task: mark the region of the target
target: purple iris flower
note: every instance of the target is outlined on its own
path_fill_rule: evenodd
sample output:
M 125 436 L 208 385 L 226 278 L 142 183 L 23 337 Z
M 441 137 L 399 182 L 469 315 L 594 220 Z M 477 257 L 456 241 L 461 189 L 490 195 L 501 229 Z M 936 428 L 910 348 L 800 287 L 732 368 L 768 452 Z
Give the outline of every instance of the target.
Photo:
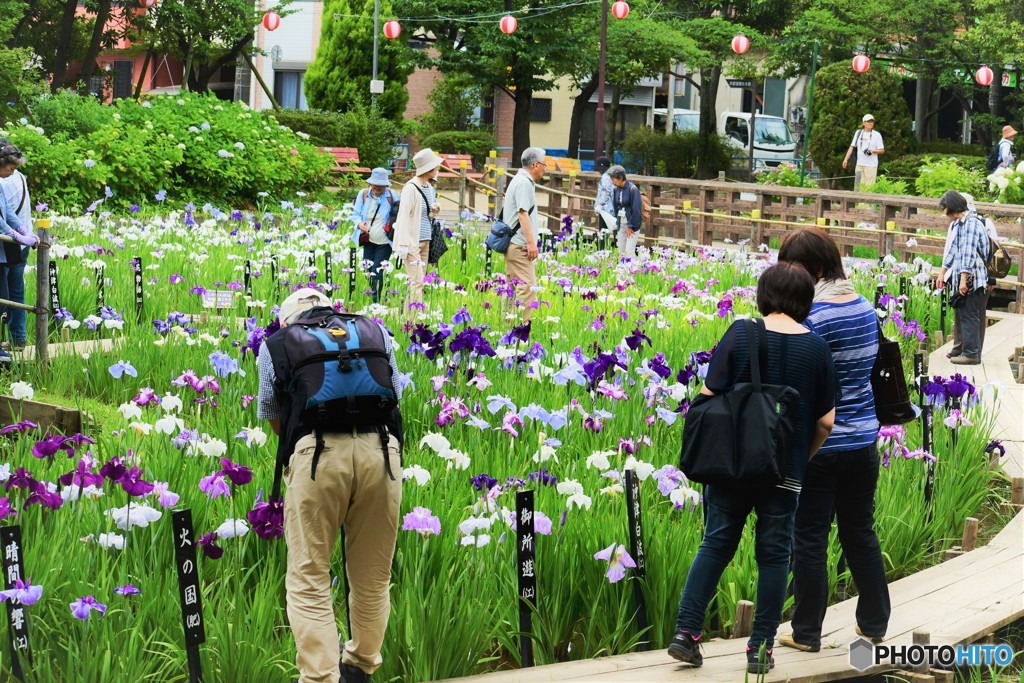
M 201 479 L 199 486 L 200 490 L 207 494 L 211 500 L 221 496 L 230 497 L 230 488 L 221 471 L 210 475 Z
M 265 540 L 277 539 L 283 537 L 283 500 L 265 502 L 257 502 L 252 510 L 247 513 L 247 518 L 254 533 L 259 537 Z
M 223 556 L 224 550 L 217 543 L 218 537 L 216 532 L 211 532 L 201 536 L 197 541 L 197 545 L 202 548 L 203 556 L 214 560 L 219 559 Z
M 12 600 L 19 604 L 26 606 L 34 604 L 40 599 L 43 589 L 42 585 L 33 586 L 30 579 L 23 580 L 17 579 L 12 589 L 0 591 L 0 601 Z
M 467 324 L 472 322 L 472 317 L 464 305 L 452 316 L 452 325 L 463 324 Z
M 667 379 L 672 374 L 670 368 L 665 361 L 665 355 L 662 353 L 658 353 L 649 363 L 649 367 L 653 372 L 663 379 Z
M 32 455 L 40 459 L 52 457 L 61 449 L 66 439 L 64 436 L 48 434 L 44 439 L 35 442 L 32 448 Z
M 553 487 L 557 484 L 558 480 L 557 476 L 550 474 L 548 470 L 545 468 L 530 473 L 528 476 L 529 482 L 539 482 L 540 485 Z
M 120 484 L 123 490 L 130 496 L 135 497 L 139 497 L 147 495 L 152 492 L 154 488 L 154 484 L 142 479 L 143 472 L 138 466 L 133 466 L 120 480 Z
M 156 332 L 161 335 L 166 335 L 169 330 L 171 326 L 163 320 L 153 320 L 152 323 Z
M 498 483 L 498 480 L 485 473 L 481 473 L 469 479 L 477 491 L 488 491 Z
M 641 328 L 635 328 L 629 337 L 626 337 L 625 342 L 630 349 L 635 352 L 639 350 L 645 341 L 649 346 L 653 344 L 650 338 L 642 332 Z
M 990 453 L 997 453 L 999 458 L 1005 456 L 1005 449 L 1000 440 L 992 440 L 986 447 L 983 452 Z
M 114 593 L 126 597 L 142 594 L 140 590 L 131 583 L 118 587 L 114 589 Z
M 524 343 L 528 341 L 530 336 L 532 321 L 528 321 L 527 323 L 514 327 L 506 334 L 499 339 L 499 343 L 503 345 L 512 344 L 516 342 L 520 342 Z
M 15 517 L 17 513 L 16 509 L 11 504 L 8 498 L 5 496 L 0 498 L 0 520 L 6 519 L 9 517 Z
M 453 337 L 449 345 L 449 349 L 454 353 L 465 350 L 470 352 L 470 355 L 485 356 L 495 357 L 496 353 L 482 333 L 484 328 L 466 327 Z
M 127 472 L 127 468 L 120 457 L 115 456 L 101 467 L 99 472 L 101 476 L 109 480 L 113 483 L 120 482 Z
M 33 491 L 39 486 L 39 482 L 33 478 L 32 473 L 20 467 L 9 477 L 5 484 L 5 490 L 9 491 L 13 488 Z
M 584 372 L 590 381 L 590 389 L 593 390 L 600 380 L 611 376 L 614 372 L 614 368 L 618 367 L 623 370 L 627 370 L 626 365 L 620 361 L 617 357 L 611 354 L 603 352 L 599 352 L 593 360 L 588 362 L 583 365 Z
M 251 482 L 253 478 L 252 470 L 246 466 L 234 463 L 228 457 L 221 458 L 222 469 L 217 474 L 225 476 L 235 485 L 240 486 L 245 485 Z
M 422 507 L 415 507 L 412 512 L 406 514 L 403 519 L 402 530 L 408 530 L 417 531 L 424 537 L 431 535 L 439 535 L 441 530 L 440 522 L 438 517 L 433 515 L 430 509 Z
M 154 197 L 156 201 L 163 202 L 166 198 L 166 190 L 161 189 L 156 193 Z
M 76 485 L 82 488 L 92 485 L 97 487 L 101 486 L 104 480 L 103 476 L 92 472 L 87 458 L 83 458 L 79 460 L 76 469 L 63 475 L 58 478 L 58 482 L 63 486 Z
M 967 395 L 972 395 L 976 392 L 972 383 L 961 374 L 955 374 L 945 382 L 945 389 L 947 394 L 954 399 L 960 399 Z
M 63 505 L 64 501 L 60 494 L 55 491 L 51 491 L 45 483 L 40 483 L 26 501 L 24 507 L 37 504 L 42 505 L 52 510 L 58 509 Z
M 935 376 L 934 378 L 924 382 L 922 389 L 925 396 L 925 400 L 927 404 L 935 406 L 944 404 L 948 398 L 947 391 L 941 377 Z
M 160 404 L 160 399 L 152 388 L 147 387 L 143 387 L 132 400 L 135 404 L 141 407 L 145 407 L 151 403 Z
M 96 601 L 92 594 L 78 599 L 74 602 L 70 603 L 70 608 L 74 617 L 83 620 L 87 620 L 93 610 L 98 612 L 102 618 L 105 614 L 106 606 Z
M 5 435 L 14 432 L 23 433 L 29 430 L 38 428 L 38 424 L 32 422 L 28 420 L 22 420 L 22 421 L 0 428 L 0 435 Z

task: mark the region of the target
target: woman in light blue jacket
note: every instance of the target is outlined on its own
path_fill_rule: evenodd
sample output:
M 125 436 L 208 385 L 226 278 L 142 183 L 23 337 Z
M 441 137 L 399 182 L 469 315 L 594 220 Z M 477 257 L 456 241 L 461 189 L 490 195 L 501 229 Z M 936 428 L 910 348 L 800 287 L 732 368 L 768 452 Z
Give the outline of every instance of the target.
M 17 240 L 17 244 L 4 243 L 0 253 L 0 298 L 18 303 L 25 303 L 24 271 L 30 247 L 36 246 L 38 239 L 30 227 L 31 210 L 27 182 L 17 168 L 26 161 L 19 149 L 5 139 L 0 139 L 0 207 L 0 233 Z M 1 311 L 6 312 L 12 342 L 15 347 L 24 347 L 27 341 L 26 311 L 13 307 L 2 307 Z
M 382 264 L 390 260 L 392 252 L 392 242 L 389 236 L 394 233 L 390 218 L 392 209 L 399 202 L 398 198 L 390 188 L 389 172 L 383 168 L 374 168 L 368 180 L 368 187 L 357 194 L 354 210 L 355 229 L 352 237 L 355 244 L 363 246 L 363 260 L 372 262 L 370 269 L 370 279 L 374 304 L 379 302 L 383 287 L 383 279 Z

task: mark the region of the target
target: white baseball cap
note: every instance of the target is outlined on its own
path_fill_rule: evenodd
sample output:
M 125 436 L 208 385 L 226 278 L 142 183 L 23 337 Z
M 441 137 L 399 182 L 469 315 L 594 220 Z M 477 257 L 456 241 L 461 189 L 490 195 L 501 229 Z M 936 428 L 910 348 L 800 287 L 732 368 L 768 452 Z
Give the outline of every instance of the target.
M 863 116 L 862 121 L 863 122 L 873 121 L 875 120 L 872 114 L 867 114 Z
M 332 302 L 330 298 L 317 290 L 310 288 L 302 288 L 289 295 L 280 305 L 278 317 L 282 324 L 289 324 L 297 320 L 300 314 L 311 308 L 319 306 L 331 306 Z

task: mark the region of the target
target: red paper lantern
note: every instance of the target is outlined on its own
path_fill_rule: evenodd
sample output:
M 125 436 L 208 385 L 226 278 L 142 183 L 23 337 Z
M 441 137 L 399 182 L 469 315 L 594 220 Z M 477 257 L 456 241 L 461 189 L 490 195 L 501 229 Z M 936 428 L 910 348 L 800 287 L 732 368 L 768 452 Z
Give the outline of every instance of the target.
M 612 13 L 615 18 L 620 20 L 624 19 L 628 16 L 630 9 L 628 4 L 623 0 L 618 0 L 612 4 Z
M 153 8 L 156 4 L 157 0 L 140 0 L 140 4 L 144 9 L 149 9 Z
M 277 12 L 269 11 L 263 16 L 262 23 L 266 31 L 273 31 L 280 27 L 281 19 Z
M 865 54 L 857 54 L 852 61 L 853 69 L 859 73 L 864 73 L 869 69 L 871 61 Z
M 750 40 L 744 34 L 739 34 L 732 39 L 732 49 L 737 54 L 743 54 L 748 51 L 750 44 Z
M 982 65 L 976 72 L 975 77 L 976 82 L 983 87 L 988 86 L 992 83 L 994 76 L 993 71 L 987 66 Z
M 515 17 L 510 14 L 506 14 L 500 21 L 500 28 L 503 33 L 510 35 L 517 30 L 518 23 Z
M 384 33 L 387 38 L 393 40 L 399 37 L 401 33 L 401 26 L 397 20 L 391 19 L 384 24 Z

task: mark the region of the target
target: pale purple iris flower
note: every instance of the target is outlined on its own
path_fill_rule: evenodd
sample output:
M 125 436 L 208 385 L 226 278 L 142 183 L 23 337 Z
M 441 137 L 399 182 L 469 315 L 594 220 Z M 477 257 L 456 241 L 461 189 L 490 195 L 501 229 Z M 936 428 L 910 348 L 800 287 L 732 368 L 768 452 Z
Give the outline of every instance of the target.
M 43 586 L 39 585 L 33 586 L 30 579 L 23 581 L 17 578 L 14 588 L 8 590 L 0 591 L 0 601 L 12 600 L 19 604 L 27 606 L 34 604 L 40 599 L 43 591 Z
M 441 530 L 440 521 L 438 517 L 433 515 L 430 509 L 422 507 L 415 507 L 413 511 L 404 515 L 402 530 L 408 530 L 415 531 L 419 533 L 425 538 L 430 535 L 439 535 Z
M 87 620 L 90 616 L 91 612 L 95 611 L 99 613 L 101 617 L 105 615 L 107 606 L 100 603 L 91 595 L 89 595 L 78 599 L 74 602 L 70 603 L 70 608 L 73 616 L 81 620 Z
M 114 589 L 114 593 L 126 597 L 126 598 L 133 595 L 137 595 L 142 594 L 140 590 L 132 584 L 126 584 L 126 585 L 118 587 Z
M 108 369 L 110 373 L 115 379 L 119 379 L 126 375 L 133 377 L 133 378 L 138 376 L 138 371 L 130 364 L 132 363 L 120 359 L 118 362 L 110 366 Z
M 220 496 L 229 497 L 231 496 L 230 486 L 221 472 L 217 472 L 201 479 L 199 487 L 212 501 Z
M 636 564 L 632 557 L 628 554 L 624 545 L 614 543 L 595 554 L 594 559 L 607 561 L 609 564 L 606 576 L 610 583 L 616 583 L 625 577 L 625 570 L 628 568 L 635 568 Z

